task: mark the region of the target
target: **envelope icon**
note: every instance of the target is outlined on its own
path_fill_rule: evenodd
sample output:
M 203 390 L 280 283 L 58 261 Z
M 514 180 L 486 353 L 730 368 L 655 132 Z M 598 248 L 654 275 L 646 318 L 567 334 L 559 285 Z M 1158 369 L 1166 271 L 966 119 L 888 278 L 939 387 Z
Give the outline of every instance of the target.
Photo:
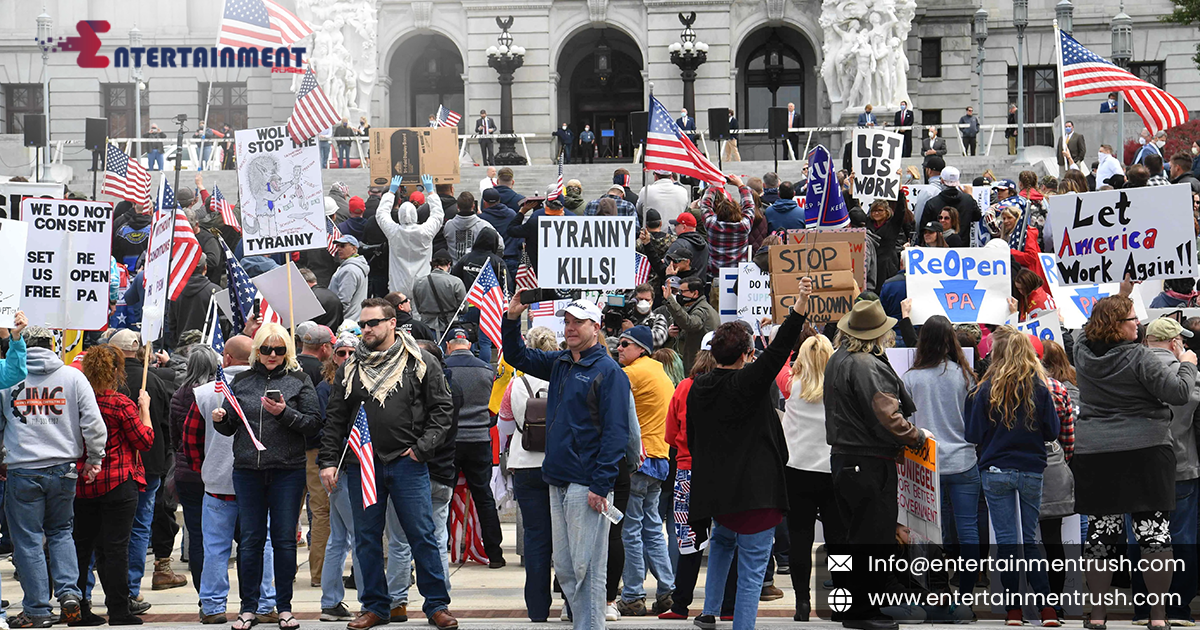
M 847 572 L 852 571 L 853 565 L 853 558 L 851 554 L 828 554 L 828 570 L 831 572 Z

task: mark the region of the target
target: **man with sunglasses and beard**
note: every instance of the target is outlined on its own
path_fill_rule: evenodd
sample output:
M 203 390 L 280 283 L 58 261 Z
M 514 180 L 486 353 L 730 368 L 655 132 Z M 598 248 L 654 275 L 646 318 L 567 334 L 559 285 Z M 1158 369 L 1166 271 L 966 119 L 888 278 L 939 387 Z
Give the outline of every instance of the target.
M 320 457 L 322 483 L 332 492 L 345 454 L 357 556 L 356 572 L 361 573 L 363 587 L 360 594 L 365 611 L 347 625 L 349 630 L 362 630 L 390 622 L 391 602 L 384 573 L 382 539 L 389 496 L 412 550 L 417 568 L 417 584 L 424 598 L 423 609 L 431 624 L 442 630 L 459 627 L 448 607 L 450 601 L 435 533 L 430 497 L 431 487 L 427 462 L 444 440 L 451 425 L 454 404 L 436 357 L 420 349 L 412 336 L 397 330 L 395 307 L 381 298 L 362 300 L 358 323 L 363 333 L 361 344 L 337 371 L 330 395 Z M 376 502 L 364 508 L 362 497 L 362 467 L 344 447 L 360 407 L 364 410 L 374 456 Z

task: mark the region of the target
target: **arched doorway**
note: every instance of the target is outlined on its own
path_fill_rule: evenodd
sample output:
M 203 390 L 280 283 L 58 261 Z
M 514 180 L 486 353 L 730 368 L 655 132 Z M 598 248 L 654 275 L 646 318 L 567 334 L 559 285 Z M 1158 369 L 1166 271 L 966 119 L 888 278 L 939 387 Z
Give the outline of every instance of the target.
M 557 65 L 559 75 L 558 104 L 559 122 L 567 122 L 577 136 L 587 123 L 596 135 L 598 159 L 631 160 L 633 146 L 630 122 L 631 113 L 645 110 L 642 74 L 643 60 L 636 43 L 621 31 L 609 28 L 584 30 L 566 42 Z
M 470 120 L 464 109 L 463 61 L 459 50 L 449 38 L 439 34 L 423 34 L 411 37 L 398 46 L 393 54 L 389 67 L 389 75 L 393 82 L 390 94 L 390 124 L 397 126 L 427 127 L 429 115 L 437 113 L 440 104 Z
M 813 126 L 817 124 L 817 69 L 820 59 L 809 40 L 801 33 L 789 27 L 764 27 L 754 31 L 740 43 L 736 57 L 737 77 L 738 120 L 741 126 L 748 129 L 760 129 L 768 127 L 768 107 L 784 107 L 789 103 L 795 103 L 801 126 Z M 764 156 L 751 147 L 742 148 L 743 159 L 768 159 L 770 147 L 763 143 Z

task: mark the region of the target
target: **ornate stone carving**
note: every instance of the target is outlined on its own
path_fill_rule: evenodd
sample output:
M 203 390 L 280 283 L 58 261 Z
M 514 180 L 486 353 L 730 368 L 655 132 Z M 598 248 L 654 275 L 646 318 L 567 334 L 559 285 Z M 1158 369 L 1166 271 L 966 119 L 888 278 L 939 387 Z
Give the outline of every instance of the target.
M 909 66 L 905 51 L 905 44 L 916 9 L 916 0 L 823 0 L 820 21 L 824 33 L 822 73 L 836 117 L 841 111 L 861 108 L 867 104 L 885 108 L 898 107 L 900 100 L 909 100 L 907 92 L 907 71 Z
M 333 3 L 322 0 L 298 0 L 297 14 L 314 28 L 309 60 L 322 88 L 337 111 L 356 125 L 360 116 L 369 118 L 372 92 L 378 77 L 377 37 L 378 27 L 377 9 L 374 0 L 344 0 Z M 419 15 L 418 5 L 428 5 L 427 11 L 432 14 L 432 2 L 415 2 L 413 11 Z
M 432 1 L 419 0 L 412 3 L 414 26 L 419 29 L 429 29 L 432 23 L 433 5 Z
M 608 0 L 587 0 L 589 12 L 589 16 L 592 22 L 597 23 L 607 22 Z

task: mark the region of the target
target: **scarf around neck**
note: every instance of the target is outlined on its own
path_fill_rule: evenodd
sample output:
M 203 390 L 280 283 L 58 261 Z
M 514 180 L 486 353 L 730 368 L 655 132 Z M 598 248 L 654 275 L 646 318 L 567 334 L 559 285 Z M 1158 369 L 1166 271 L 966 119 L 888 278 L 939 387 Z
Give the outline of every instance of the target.
M 353 379 L 357 376 L 368 394 L 382 405 L 391 393 L 402 386 L 403 374 L 410 360 L 415 361 L 417 380 L 423 379 L 426 367 L 414 338 L 400 330 L 396 330 L 397 341 L 386 350 L 374 351 L 367 348 L 366 344 L 360 343 L 346 363 L 343 382 L 346 398 L 351 393 Z

